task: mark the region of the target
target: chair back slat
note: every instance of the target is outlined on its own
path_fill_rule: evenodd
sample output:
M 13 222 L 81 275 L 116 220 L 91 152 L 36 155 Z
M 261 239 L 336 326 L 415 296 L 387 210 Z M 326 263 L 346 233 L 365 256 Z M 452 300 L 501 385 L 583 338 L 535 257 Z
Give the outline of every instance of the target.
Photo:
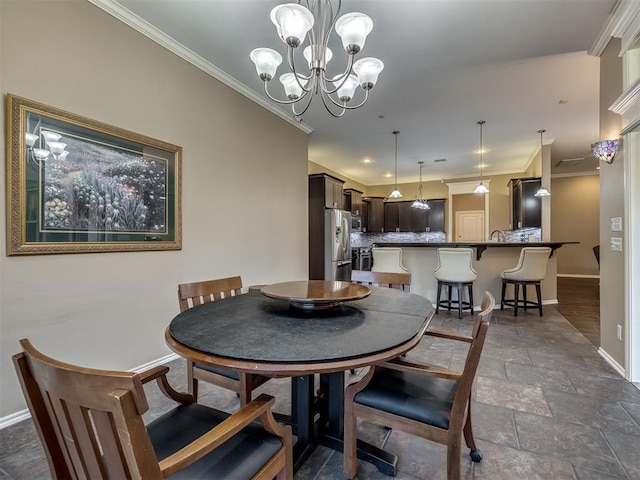
M 116 372 L 83 368 L 59 362 L 40 353 L 26 340 L 20 340 L 24 352 L 14 356 L 14 363 L 37 430 L 45 450 L 54 477 L 87 480 L 114 478 L 161 478 L 159 465 L 142 419 L 142 414 L 149 409 L 140 378 L 137 374 L 128 372 Z
M 408 291 L 411 283 L 411 273 L 379 272 L 357 270 L 353 270 L 351 276 L 351 281 L 357 283 L 365 285 L 385 287 Z
M 242 281 L 240 276 L 225 278 L 199 282 L 187 283 L 178 285 L 178 293 L 180 308 L 181 312 L 193 307 L 232 296 L 242 294 Z

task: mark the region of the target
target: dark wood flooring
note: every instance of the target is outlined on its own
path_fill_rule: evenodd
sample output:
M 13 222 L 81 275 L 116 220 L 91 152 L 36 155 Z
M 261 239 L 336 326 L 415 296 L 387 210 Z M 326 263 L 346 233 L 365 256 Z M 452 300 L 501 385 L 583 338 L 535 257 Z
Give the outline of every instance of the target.
M 599 278 L 587 278 L 557 277 L 557 292 L 558 304 L 555 306 L 559 313 L 579 331 L 596 347 L 600 347 L 600 325 Z

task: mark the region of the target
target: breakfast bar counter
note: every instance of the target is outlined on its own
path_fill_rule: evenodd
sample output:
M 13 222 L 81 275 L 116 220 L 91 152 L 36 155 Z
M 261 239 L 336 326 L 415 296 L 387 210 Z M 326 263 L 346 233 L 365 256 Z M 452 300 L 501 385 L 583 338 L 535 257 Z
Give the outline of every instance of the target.
M 410 291 L 434 300 L 437 296 L 437 282 L 434 276 L 434 272 L 437 267 L 437 248 L 473 248 L 476 252 L 473 263 L 473 267 L 476 271 L 478 276 L 473 286 L 474 294 L 474 303 L 479 306 L 484 291 L 490 291 L 498 301 L 501 297 L 501 272 L 517 265 L 521 249 L 525 247 L 549 247 L 553 250 L 547 268 L 547 275 L 541 284 L 543 304 L 557 304 L 557 264 L 555 251 L 566 244 L 576 244 L 580 242 L 477 242 L 471 243 L 439 242 L 404 243 L 382 242 L 375 242 L 374 247 L 393 247 L 402 249 L 402 262 L 412 275 Z

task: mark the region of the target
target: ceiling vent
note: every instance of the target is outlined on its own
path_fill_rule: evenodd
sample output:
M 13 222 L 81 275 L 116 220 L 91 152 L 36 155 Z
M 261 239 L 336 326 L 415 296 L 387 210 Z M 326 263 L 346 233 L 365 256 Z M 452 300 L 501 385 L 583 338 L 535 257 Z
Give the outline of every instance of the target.
M 446 162 L 447 160 L 446 158 L 442 158 L 440 159 L 436 159 L 435 158 L 434 163 L 439 163 Z
M 555 166 L 558 167 L 568 167 L 573 166 L 578 164 L 584 160 L 584 157 L 575 157 L 577 158 L 572 158 L 560 160 Z

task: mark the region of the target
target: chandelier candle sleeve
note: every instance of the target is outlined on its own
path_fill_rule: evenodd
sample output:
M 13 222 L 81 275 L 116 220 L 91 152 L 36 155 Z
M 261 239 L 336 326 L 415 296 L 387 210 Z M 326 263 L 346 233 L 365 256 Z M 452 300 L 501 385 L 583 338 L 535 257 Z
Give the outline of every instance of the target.
M 274 77 L 279 66 L 282 62 L 282 55 L 269 48 L 256 48 L 249 55 L 256 67 L 257 74 L 263 82 L 265 94 L 273 101 L 280 104 L 291 105 L 293 113 L 297 118 L 303 115 L 309 107 L 314 96 L 320 96 L 323 104 L 329 113 L 335 117 L 341 117 L 346 111 L 359 108 L 365 104 L 369 96 L 369 92 L 375 85 L 384 66 L 383 61 L 369 56 L 354 62 L 354 56 L 361 51 L 365 44 L 367 36 L 373 30 L 373 21 L 365 13 L 353 12 L 339 16 L 342 4 L 342 0 L 301 0 L 297 3 L 286 3 L 273 8 L 270 15 L 278 36 L 287 46 L 287 62 L 290 72 L 279 77 L 288 100 L 281 100 L 272 96 L 267 87 L 268 82 Z M 344 70 L 337 75 L 327 75 L 327 63 L 333 58 L 333 52 L 328 48 L 329 38 L 334 28 L 342 40 L 342 44 L 347 56 L 347 64 Z M 310 70 L 304 72 L 296 67 L 294 51 L 308 39 L 309 43 L 302 52 Z M 359 86 L 364 92 L 362 100 L 356 105 L 349 104 L 356 94 Z M 303 107 L 296 110 L 297 103 Z M 307 96 L 306 102 L 300 102 Z

